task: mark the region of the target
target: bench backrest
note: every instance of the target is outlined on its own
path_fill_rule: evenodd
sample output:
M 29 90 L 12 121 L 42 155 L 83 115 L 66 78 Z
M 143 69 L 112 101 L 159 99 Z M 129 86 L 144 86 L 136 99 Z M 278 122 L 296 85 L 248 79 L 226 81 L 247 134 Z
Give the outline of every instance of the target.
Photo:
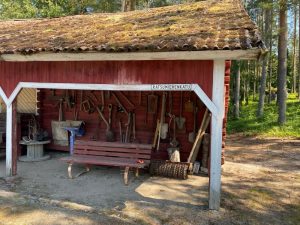
M 143 160 L 146 164 L 150 164 L 152 145 L 150 144 L 144 144 L 128 143 L 106 142 L 90 141 L 76 140 L 74 147 L 74 155 L 90 155 L 108 157 L 113 157 L 126 159 Z

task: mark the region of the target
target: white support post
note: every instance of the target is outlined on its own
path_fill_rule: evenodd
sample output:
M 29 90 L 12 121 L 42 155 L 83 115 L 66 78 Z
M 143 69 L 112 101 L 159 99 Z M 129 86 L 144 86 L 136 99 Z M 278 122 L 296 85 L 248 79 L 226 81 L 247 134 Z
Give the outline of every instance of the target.
M 13 120 L 12 104 L 7 104 L 6 107 L 7 107 L 6 118 L 6 176 L 12 176 L 12 118 Z
M 213 102 L 218 110 L 217 114 L 213 113 L 211 124 L 211 143 L 210 166 L 210 176 L 209 199 L 209 209 L 216 210 L 220 209 L 221 185 L 221 164 L 222 142 L 222 133 L 224 113 L 224 87 L 225 65 L 225 60 L 214 60 L 213 79 L 213 89 L 212 98 Z

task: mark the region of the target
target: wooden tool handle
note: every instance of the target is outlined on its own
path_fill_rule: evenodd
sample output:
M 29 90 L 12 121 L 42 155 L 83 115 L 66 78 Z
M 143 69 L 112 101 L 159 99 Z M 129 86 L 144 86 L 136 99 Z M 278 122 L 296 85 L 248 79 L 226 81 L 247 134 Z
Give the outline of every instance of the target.
M 105 118 L 102 112 L 98 106 L 96 108 L 100 116 L 105 123 L 107 127 L 108 130 L 109 128 L 109 124 Z
M 113 107 L 112 104 L 110 104 L 108 105 L 109 113 L 109 121 L 108 122 L 109 126 L 111 126 L 111 122 L 112 110 Z

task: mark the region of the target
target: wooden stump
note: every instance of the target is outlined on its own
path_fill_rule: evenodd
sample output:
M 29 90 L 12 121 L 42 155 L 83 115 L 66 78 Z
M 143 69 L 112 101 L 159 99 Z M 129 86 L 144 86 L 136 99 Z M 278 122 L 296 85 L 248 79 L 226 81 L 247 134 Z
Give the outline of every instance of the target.
M 21 141 L 20 144 L 28 146 L 27 147 L 27 154 L 26 156 L 22 156 L 18 159 L 21 161 L 28 162 L 41 161 L 49 159 L 51 157 L 48 155 L 44 155 L 44 145 L 50 143 L 50 141 L 35 141 L 27 142 Z

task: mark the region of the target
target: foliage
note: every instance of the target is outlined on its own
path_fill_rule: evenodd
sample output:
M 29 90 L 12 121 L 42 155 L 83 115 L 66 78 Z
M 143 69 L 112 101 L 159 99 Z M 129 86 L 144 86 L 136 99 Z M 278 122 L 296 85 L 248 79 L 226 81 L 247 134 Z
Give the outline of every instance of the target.
M 116 12 L 121 10 L 121 6 L 122 0 L 17 0 L 13 1 L 9 0 L 0 0 L 0 19 L 13 19 L 40 18 L 47 18 L 88 13 L 95 12 Z M 137 0 L 137 8 L 142 9 L 150 7 L 157 7 L 188 2 L 198 1 L 196 0 Z
M 0 3 L 0 19 L 11 18 L 19 19 L 22 18 L 31 18 L 36 16 L 37 12 L 35 7 L 32 7 L 32 3 L 31 0 L 17 0 L 13 1 L 9 0 L 2 0 Z
M 242 132 L 246 135 L 273 136 L 271 137 L 293 137 L 300 138 L 300 103 L 295 94 L 290 94 L 287 103 L 287 123 L 283 126 L 279 126 L 277 122 L 277 117 L 278 115 L 276 102 L 275 101 L 270 104 L 265 105 L 265 113 L 263 117 L 259 119 L 256 118 L 257 102 L 249 100 L 249 104 L 241 106 L 241 114 L 239 120 L 234 119 L 232 115 L 229 115 L 227 129 L 229 133 Z

